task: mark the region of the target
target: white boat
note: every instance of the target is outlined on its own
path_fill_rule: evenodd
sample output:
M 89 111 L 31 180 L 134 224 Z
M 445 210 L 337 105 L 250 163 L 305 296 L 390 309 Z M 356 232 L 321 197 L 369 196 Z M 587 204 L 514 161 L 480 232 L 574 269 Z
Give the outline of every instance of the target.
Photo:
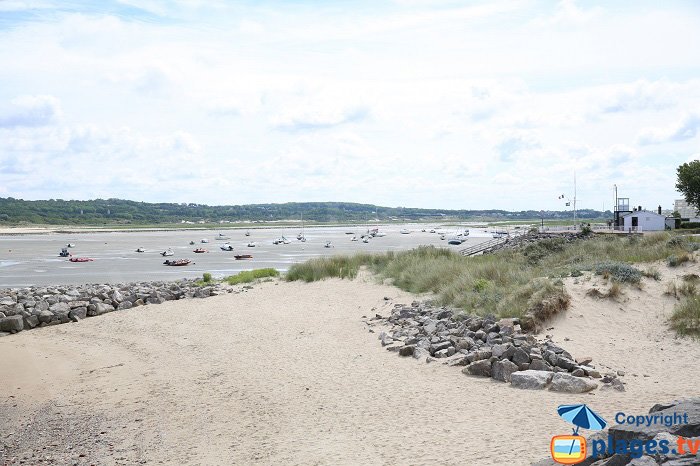
M 282 240 L 282 244 L 290 244 L 290 240 L 289 240 L 284 236 L 282 236 L 281 239 Z
M 226 243 L 219 247 L 223 251 L 233 251 L 233 246 L 229 244 L 231 243 Z
M 403 228 L 405 229 L 400 230 L 400 233 L 403 234 L 410 234 L 410 230 Z
M 204 238 L 202 240 L 201 238 L 201 243 L 208 243 L 209 241 L 208 239 Z
M 71 243 L 69 243 L 65 246 L 68 248 L 72 248 L 75 247 L 75 244 Z
M 373 235 L 376 237 L 382 237 L 386 236 L 386 233 L 378 231 Z
M 249 237 L 250 236 L 250 232 L 248 229 L 245 234 L 246 237 Z
M 168 248 L 168 249 L 160 253 L 161 255 L 165 257 L 168 256 L 172 256 L 174 255 L 174 251 L 173 253 L 172 249 Z
M 363 238 L 363 243 L 369 243 L 369 237 L 367 236 Z
M 331 248 L 333 247 L 331 241 L 327 241 L 325 245 L 323 246 L 326 248 Z
M 253 242 L 249 242 L 247 245 L 247 247 L 254 247 L 257 245 Z
M 229 240 L 232 239 L 228 236 L 224 235 L 220 233 L 219 233 L 215 239 L 216 240 Z
M 351 241 L 355 241 L 354 242 L 358 241 L 358 238 L 355 236 L 354 235 L 351 239 Z
M 297 240 L 304 242 L 306 241 L 305 234 L 305 226 L 303 218 L 303 211 L 301 214 L 302 231 L 296 236 Z
M 442 234 L 441 236 L 440 234 L 440 240 L 444 240 L 446 239 L 446 235 Z
M 436 230 L 435 229 L 431 229 L 430 228 L 429 233 L 436 233 Z
M 140 247 L 138 248 L 137 248 L 135 252 L 140 253 L 144 253 L 145 251 L 145 249 Z

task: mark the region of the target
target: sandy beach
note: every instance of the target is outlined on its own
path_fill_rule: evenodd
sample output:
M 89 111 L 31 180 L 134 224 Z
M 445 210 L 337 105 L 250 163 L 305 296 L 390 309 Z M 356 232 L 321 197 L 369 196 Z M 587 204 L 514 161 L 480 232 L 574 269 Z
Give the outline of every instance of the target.
M 585 402 L 610 419 L 616 412 L 645 413 L 652 404 L 698 393 L 692 373 L 700 354 L 699 346 L 675 339 L 662 323 L 674 300 L 659 308 L 637 305 L 659 290 L 647 288 L 617 307 L 640 309 L 611 314 L 614 308 L 584 295 L 591 283 L 570 284 L 574 305 L 549 333 L 576 356 L 592 355 L 594 362 L 626 371 L 627 391 L 571 395 L 541 391 L 521 391 L 494 380 L 464 376 L 458 369 L 435 362 L 426 364 L 383 350 L 362 317 L 388 313 L 395 302 L 408 303 L 414 298 L 390 286 L 378 285 L 368 278 L 351 281 L 331 280 L 310 284 L 275 282 L 257 284 L 246 292 L 200 300 L 177 301 L 112 313 L 73 324 L 42 328 L 0 339 L 0 413 L 6 421 L 2 440 L 7 464 L 25 456 L 30 464 L 38 463 L 38 451 L 48 464 L 139 464 L 462 464 L 525 465 L 547 456 L 551 435 L 568 433 L 570 427 L 555 414 L 558 404 Z M 36 433 L 53 429 L 48 439 Z

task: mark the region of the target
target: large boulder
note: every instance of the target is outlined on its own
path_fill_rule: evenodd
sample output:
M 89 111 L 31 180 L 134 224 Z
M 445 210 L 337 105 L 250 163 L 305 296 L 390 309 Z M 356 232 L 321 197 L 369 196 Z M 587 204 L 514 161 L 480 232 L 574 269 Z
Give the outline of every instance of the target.
M 25 316 L 23 319 L 25 329 L 30 329 L 34 328 L 39 325 L 39 321 L 38 316 L 34 315 L 28 315 L 30 316 Z
M 494 362 L 491 368 L 491 375 L 493 379 L 498 380 L 505 382 L 511 382 L 511 376 L 514 372 L 518 371 L 518 366 L 514 363 L 506 359 Z
M 20 315 L 13 315 L 15 316 L 10 316 L 0 319 L 0 331 L 5 332 L 18 332 L 23 330 L 24 326 L 23 317 Z
M 69 318 L 74 321 L 78 321 L 86 318 L 87 314 L 87 307 L 79 307 L 71 310 L 69 314 Z
M 513 373 L 511 376 L 511 385 L 516 388 L 525 389 L 543 389 L 547 387 L 551 381 L 554 374 L 553 372 L 545 371 L 527 370 Z
M 568 393 L 585 393 L 598 387 L 597 383 L 585 378 L 578 377 L 565 373 L 558 372 L 553 374 L 553 376 L 549 390 L 554 391 Z
M 487 359 L 476 361 L 467 366 L 462 371 L 464 374 L 471 375 L 487 377 L 491 377 L 491 362 Z
M 54 314 L 50 311 L 46 310 L 41 310 L 38 316 L 38 319 L 40 323 L 47 323 L 51 322 L 54 318 Z
M 71 308 L 69 304 L 64 302 L 59 302 L 55 304 L 54 304 L 49 307 L 49 310 L 55 315 L 59 316 L 64 315 L 68 315 L 69 311 L 70 313 Z

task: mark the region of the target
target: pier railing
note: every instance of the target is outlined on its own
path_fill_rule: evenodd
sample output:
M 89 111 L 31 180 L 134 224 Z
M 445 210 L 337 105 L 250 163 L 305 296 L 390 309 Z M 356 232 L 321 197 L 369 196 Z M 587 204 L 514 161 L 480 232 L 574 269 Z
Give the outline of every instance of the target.
M 467 256 L 471 256 L 491 249 L 497 246 L 508 242 L 508 238 L 497 238 L 495 239 L 477 244 L 461 250 L 459 251 L 462 255 Z

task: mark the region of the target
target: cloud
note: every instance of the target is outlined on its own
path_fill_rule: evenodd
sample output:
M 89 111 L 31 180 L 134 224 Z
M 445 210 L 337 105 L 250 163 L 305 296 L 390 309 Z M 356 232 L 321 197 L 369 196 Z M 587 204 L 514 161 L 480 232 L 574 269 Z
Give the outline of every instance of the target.
M 496 149 L 499 154 L 501 161 L 508 162 L 512 160 L 514 156 L 515 156 L 531 149 L 535 149 L 540 147 L 539 143 L 531 138 L 523 135 L 514 135 L 516 136 L 505 137 L 496 147 Z
M 679 142 L 693 138 L 697 135 L 700 128 L 700 114 L 693 113 L 686 116 L 677 123 L 665 128 L 647 128 L 641 131 L 638 138 L 639 144 L 644 145 L 661 144 L 671 142 Z
M 26 95 L 15 98 L 11 103 L 11 107 L 0 112 L 0 128 L 31 127 L 35 127 L 44 126 L 52 124 L 60 117 L 61 113 L 59 102 L 55 97 L 47 95 Z
M 301 109 L 275 118 L 273 124 L 276 129 L 290 132 L 311 131 L 332 128 L 351 123 L 358 123 L 363 121 L 369 117 L 369 109 L 365 107 L 351 107 L 349 108 L 331 108 L 311 110 Z

